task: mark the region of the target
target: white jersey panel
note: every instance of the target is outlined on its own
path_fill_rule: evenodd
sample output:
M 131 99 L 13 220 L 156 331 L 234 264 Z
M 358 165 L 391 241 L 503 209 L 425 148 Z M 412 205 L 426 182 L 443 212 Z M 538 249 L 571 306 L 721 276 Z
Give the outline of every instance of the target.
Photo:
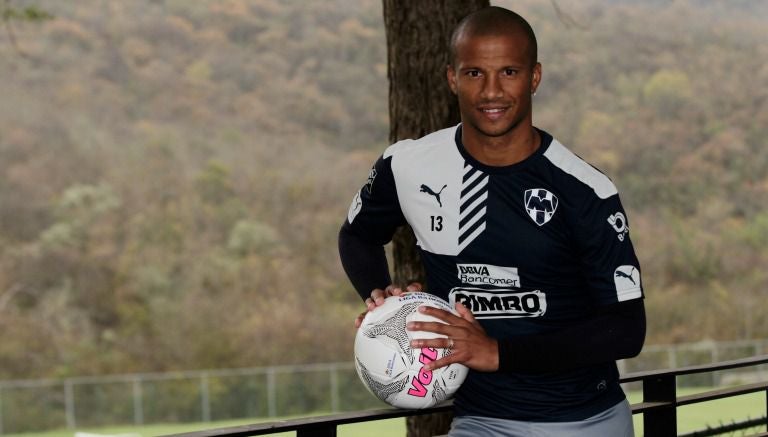
M 609 178 L 573 153 L 554 138 L 544 154 L 554 165 L 566 173 L 576 178 L 593 189 L 597 196 L 602 199 L 606 199 L 611 196 L 617 194 L 617 189 L 613 183 Z
M 418 140 L 406 140 L 389 147 L 384 153 L 384 157 L 392 156 L 392 170 L 396 184 L 396 189 L 402 212 L 414 231 L 419 246 L 428 252 L 445 255 L 456 255 L 460 252 L 459 239 L 459 223 L 460 219 L 459 202 L 462 186 L 464 160 L 456 147 L 455 141 L 456 127 L 439 131 Z

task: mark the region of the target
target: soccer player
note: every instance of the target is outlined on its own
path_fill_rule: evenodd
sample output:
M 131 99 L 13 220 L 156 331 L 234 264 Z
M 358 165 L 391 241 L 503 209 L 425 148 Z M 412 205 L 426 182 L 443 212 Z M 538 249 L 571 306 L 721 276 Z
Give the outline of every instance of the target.
M 491 6 L 466 17 L 453 32 L 447 79 L 460 104 L 461 124 L 414 140 L 403 140 L 389 147 L 375 163 L 363 188 L 355 195 L 339 237 L 340 256 L 346 272 L 370 311 L 387 297 L 404 291 L 391 284 L 384 248 L 398 227 L 408 223 L 414 230 L 426 272 L 428 291 L 452 303 L 458 316 L 432 307 L 421 310 L 445 322 L 412 322 L 407 329 L 440 333 L 447 337 L 413 341 L 412 347 L 451 347 L 452 354 L 431 364 L 433 369 L 458 361 L 472 369 L 454 400 L 455 415 L 449 436 L 633 436 L 631 412 L 620 384 L 615 360 L 638 355 L 645 338 L 645 315 L 639 265 L 629 235 L 629 224 L 614 183 L 548 134 L 532 125 L 532 97 L 542 80 L 542 66 L 537 60 L 537 42 L 531 26 L 515 12 Z M 406 291 L 419 290 L 420 284 L 411 284 Z

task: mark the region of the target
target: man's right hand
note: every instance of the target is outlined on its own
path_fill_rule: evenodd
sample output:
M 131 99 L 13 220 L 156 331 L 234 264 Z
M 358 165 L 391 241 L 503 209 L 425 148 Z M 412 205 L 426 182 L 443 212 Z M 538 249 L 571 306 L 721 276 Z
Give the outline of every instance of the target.
M 416 281 L 407 286 L 404 292 L 401 287 L 397 286 L 391 284 L 384 289 L 375 289 L 371 292 L 371 296 L 365 300 L 366 310 L 355 318 L 355 328 L 360 328 L 363 319 L 368 312 L 383 304 L 386 298 L 392 296 L 398 296 L 406 292 L 415 292 L 422 291 L 422 285 Z

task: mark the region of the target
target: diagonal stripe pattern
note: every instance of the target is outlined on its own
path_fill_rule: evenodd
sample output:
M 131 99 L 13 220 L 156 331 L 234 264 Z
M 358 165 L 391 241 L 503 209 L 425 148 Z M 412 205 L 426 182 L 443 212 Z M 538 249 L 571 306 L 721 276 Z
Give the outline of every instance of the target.
M 469 163 L 465 162 L 460 199 L 459 234 L 458 244 L 460 252 L 483 232 L 486 226 L 486 208 L 488 196 L 488 186 L 489 176 L 472 167 Z

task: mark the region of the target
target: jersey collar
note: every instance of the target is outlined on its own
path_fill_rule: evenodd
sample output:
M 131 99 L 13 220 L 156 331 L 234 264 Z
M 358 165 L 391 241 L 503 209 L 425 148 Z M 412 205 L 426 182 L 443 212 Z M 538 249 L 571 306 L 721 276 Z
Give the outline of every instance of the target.
M 537 161 L 546 151 L 549 147 L 553 139 L 551 135 L 545 131 L 534 127 L 540 133 L 541 143 L 535 152 L 525 159 L 517 163 L 505 166 L 490 166 L 480 162 L 470 155 L 464 146 L 461 139 L 462 125 L 458 124 L 455 135 L 455 142 L 458 150 L 467 163 L 473 167 L 486 173 L 504 173 L 522 171 Z

